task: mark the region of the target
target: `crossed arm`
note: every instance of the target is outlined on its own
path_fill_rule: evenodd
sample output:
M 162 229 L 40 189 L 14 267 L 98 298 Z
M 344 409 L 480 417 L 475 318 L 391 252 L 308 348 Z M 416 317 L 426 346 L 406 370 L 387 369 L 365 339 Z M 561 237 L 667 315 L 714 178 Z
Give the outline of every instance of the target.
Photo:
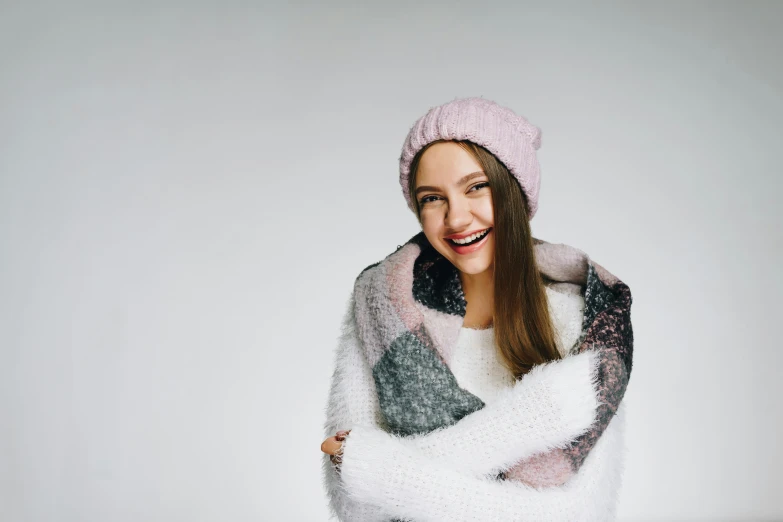
M 340 474 L 325 454 L 323 463 L 325 483 L 332 512 L 342 521 L 387 521 L 394 517 L 407 517 L 417 521 L 434 520 L 570 520 L 576 513 L 585 514 L 583 503 L 590 498 L 611 460 L 606 448 L 603 454 L 595 451 L 606 437 L 600 439 L 577 475 L 564 486 L 541 490 L 511 481 L 499 482 L 490 477 L 525 458 L 556 448 L 563 448 L 593 425 L 598 404 L 595 388 L 598 358 L 593 350 L 536 367 L 494 401 L 450 426 L 412 437 L 397 437 L 385 432 L 371 370 L 360 348 L 349 302 L 337 351 L 324 428 L 327 437 L 342 429 L 352 429 L 343 446 L 343 461 Z

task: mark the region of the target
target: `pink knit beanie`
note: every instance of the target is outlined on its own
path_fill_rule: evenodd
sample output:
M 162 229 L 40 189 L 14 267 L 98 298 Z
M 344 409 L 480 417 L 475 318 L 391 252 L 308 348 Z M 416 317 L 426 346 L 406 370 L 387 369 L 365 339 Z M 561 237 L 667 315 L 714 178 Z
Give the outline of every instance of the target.
M 439 139 L 452 140 L 468 140 L 486 148 L 501 161 L 520 184 L 529 204 L 529 219 L 533 218 L 537 210 L 540 184 L 540 171 L 536 153 L 541 144 L 541 130 L 509 109 L 489 100 L 477 97 L 469 97 L 455 100 L 432 108 L 413 125 L 404 143 L 400 159 L 400 184 L 410 210 L 416 210 L 408 188 L 411 162 L 416 154 L 428 144 Z

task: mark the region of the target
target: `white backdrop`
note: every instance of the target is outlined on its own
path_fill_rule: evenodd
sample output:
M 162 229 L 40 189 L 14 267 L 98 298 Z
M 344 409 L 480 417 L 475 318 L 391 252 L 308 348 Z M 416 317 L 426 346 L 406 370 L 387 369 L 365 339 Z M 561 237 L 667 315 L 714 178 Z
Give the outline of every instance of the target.
M 0 521 L 326 521 L 328 512 L 320 475 L 322 427 L 340 317 L 358 271 L 385 256 L 419 230 L 397 184 L 397 158 L 409 126 L 430 107 L 462 96 L 483 96 L 510 107 L 542 128 L 540 209 L 532 223 L 536 237 L 578 246 L 632 287 L 635 358 L 628 392 L 628 461 L 618 514 L 622 520 L 742 520 L 783 518 L 781 367 L 781 148 L 783 140 L 783 2 L 688 2 L 569 4 L 490 2 L 327 4 L 269 7 L 219 4 L 103 6 L 19 1 L 0 9 Z

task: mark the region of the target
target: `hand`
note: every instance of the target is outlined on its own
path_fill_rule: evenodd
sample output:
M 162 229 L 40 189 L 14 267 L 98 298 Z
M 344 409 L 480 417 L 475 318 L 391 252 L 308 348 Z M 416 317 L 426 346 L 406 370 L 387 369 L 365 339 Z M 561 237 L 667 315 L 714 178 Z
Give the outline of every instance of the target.
M 350 430 L 342 430 L 337 432 L 335 436 L 325 439 L 321 446 L 321 450 L 325 453 L 329 454 L 331 462 L 337 466 L 339 472 L 339 465 L 342 461 L 342 441 L 344 441 L 346 436 L 350 433 Z

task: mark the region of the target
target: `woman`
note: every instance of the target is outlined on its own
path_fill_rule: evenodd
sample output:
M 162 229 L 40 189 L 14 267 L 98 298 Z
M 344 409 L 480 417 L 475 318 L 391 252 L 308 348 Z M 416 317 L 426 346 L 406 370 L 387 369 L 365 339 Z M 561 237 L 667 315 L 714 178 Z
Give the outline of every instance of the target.
M 327 409 L 323 470 L 332 514 L 343 521 L 428 521 L 613 520 L 624 460 L 622 400 L 631 371 L 633 337 L 630 319 L 630 288 L 579 249 L 534 238 L 528 225 L 537 210 L 540 179 L 536 151 L 540 146 L 540 130 L 509 109 L 482 98 L 464 98 L 431 109 L 414 124 L 404 144 L 400 162 L 400 183 L 410 209 L 415 213 L 423 230 L 381 261 L 369 266 L 357 277 L 343 322 Z

